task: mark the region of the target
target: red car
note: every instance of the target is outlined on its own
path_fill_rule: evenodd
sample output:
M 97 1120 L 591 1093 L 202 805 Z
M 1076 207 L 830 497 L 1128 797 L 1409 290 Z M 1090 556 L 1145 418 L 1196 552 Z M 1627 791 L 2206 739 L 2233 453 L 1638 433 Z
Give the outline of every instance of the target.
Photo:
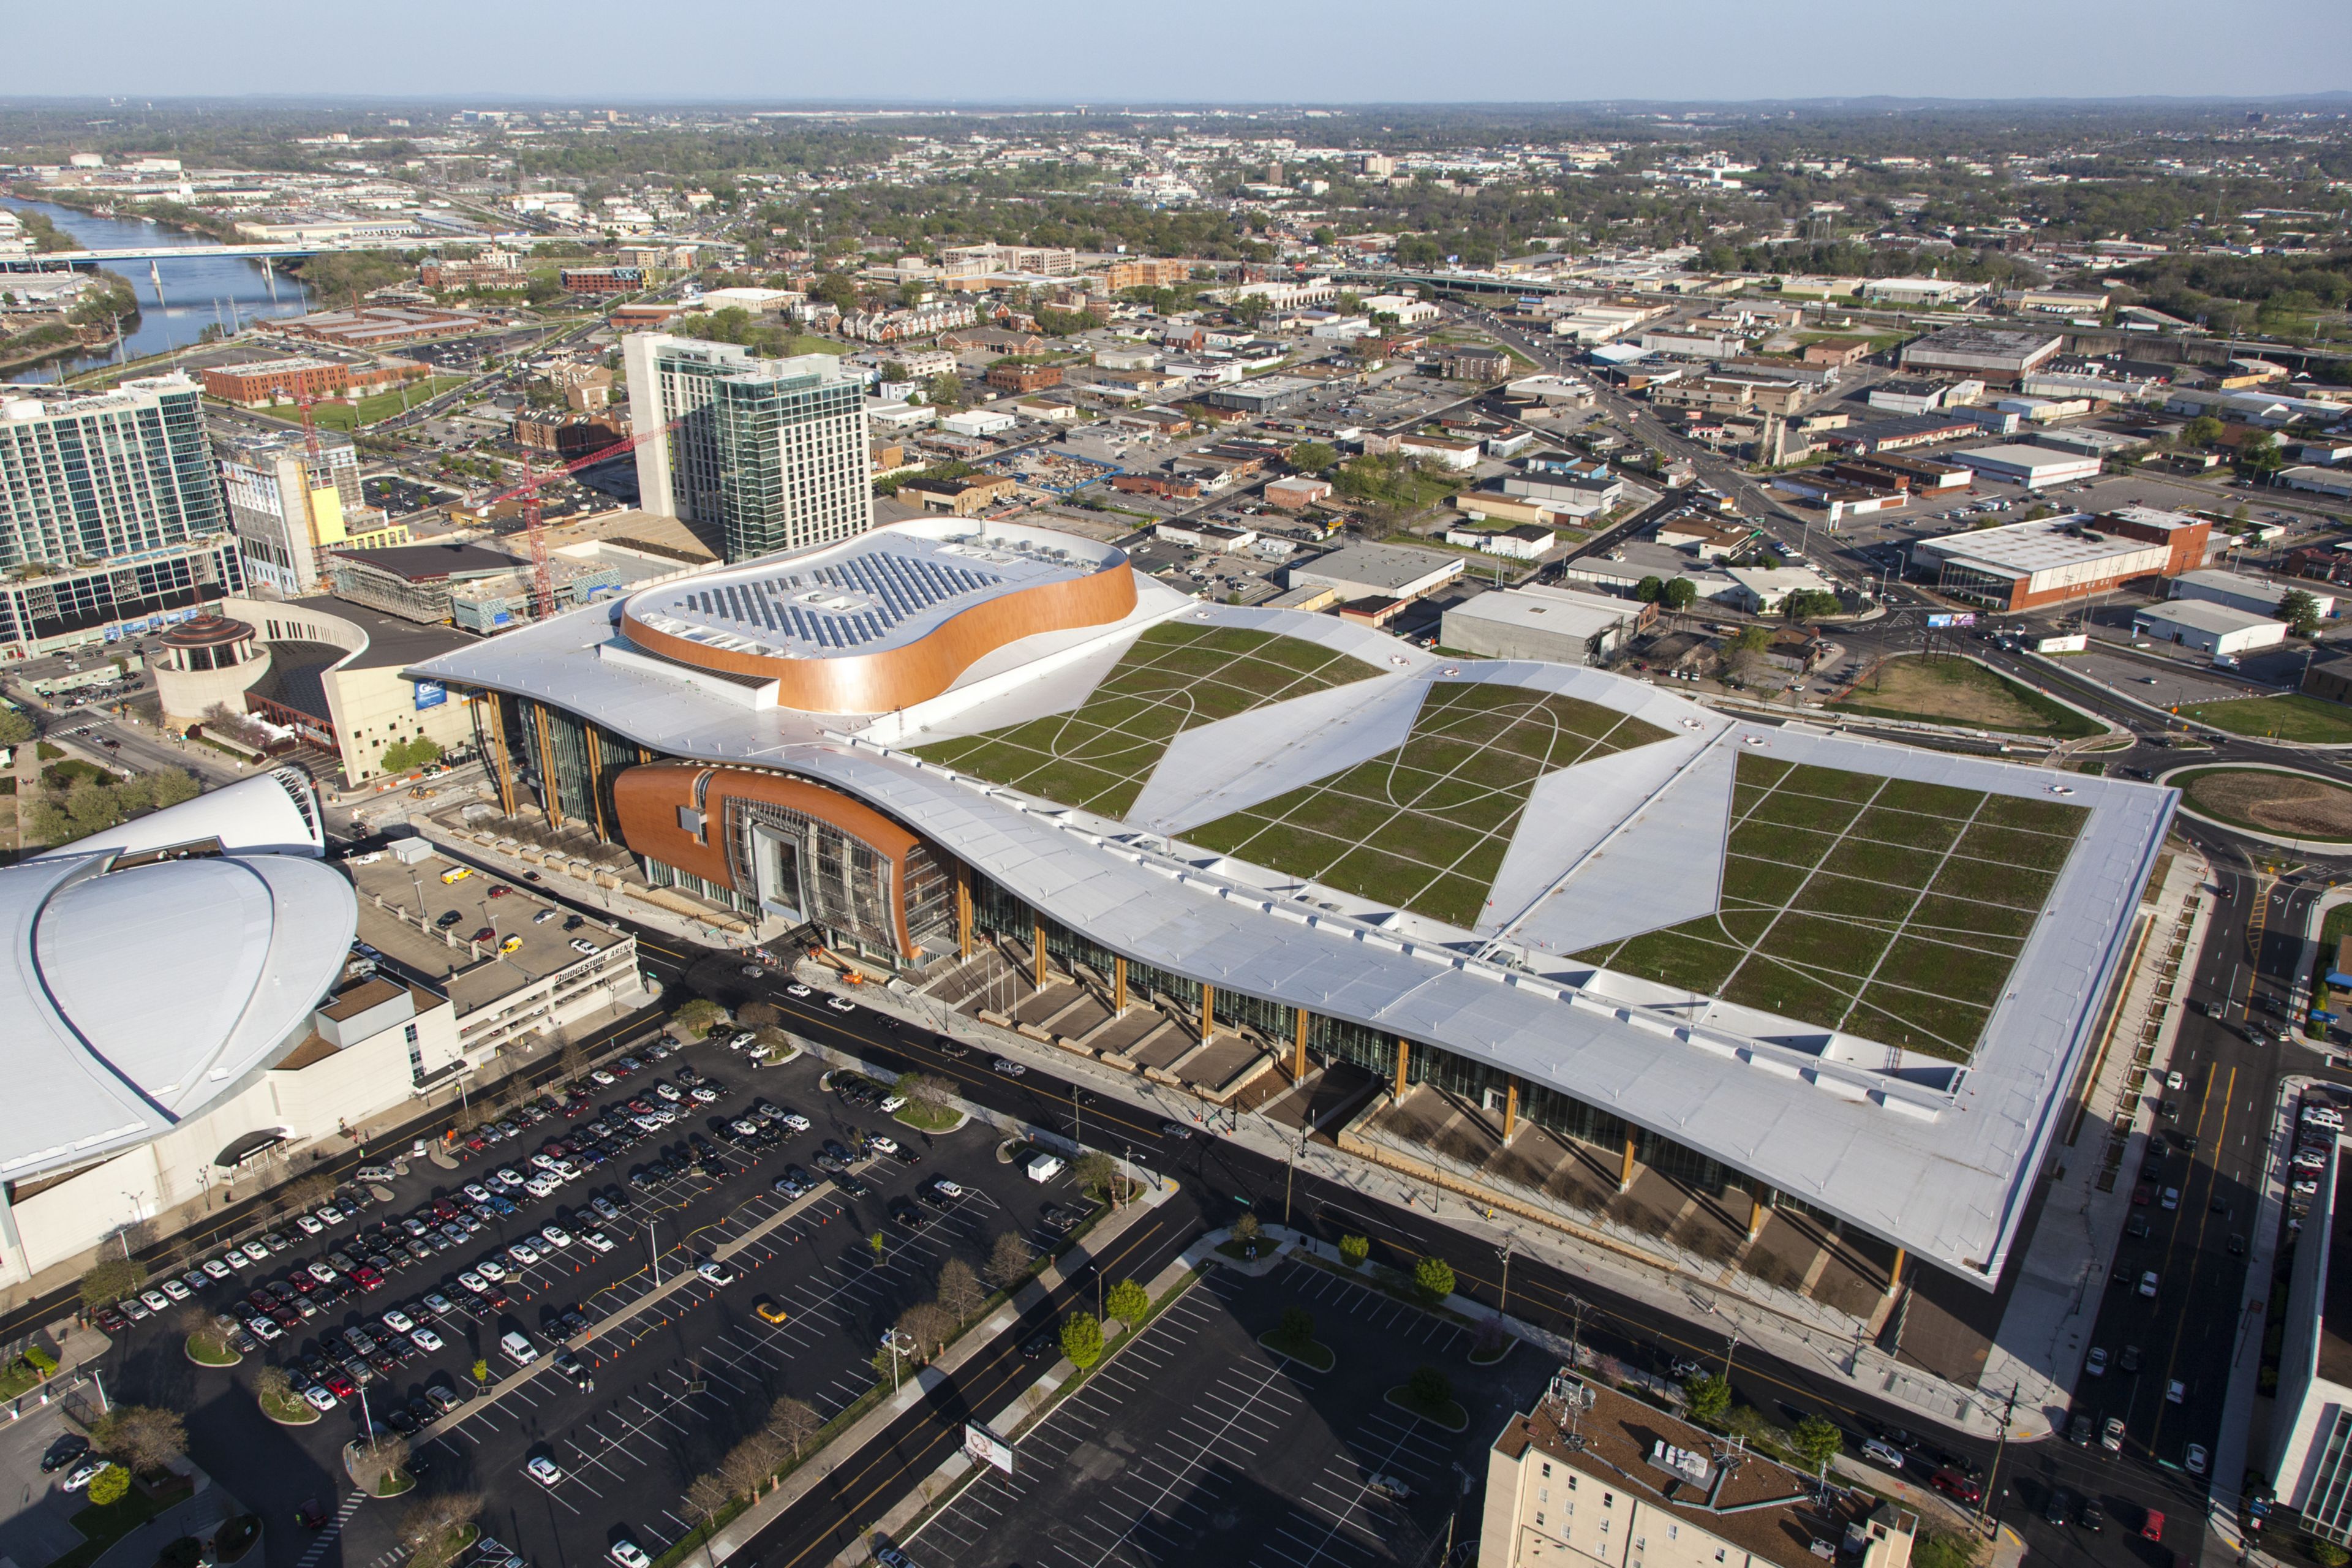
M 356 1398 L 357 1389 L 350 1378 L 341 1373 L 331 1373 L 323 1380 L 326 1387 L 341 1400 L 351 1400 Z
M 101 1330 L 110 1333 L 122 1332 L 128 1326 L 128 1319 L 110 1305 L 100 1307 L 93 1315 L 94 1321 Z
M 272 1307 L 267 1314 L 280 1329 L 290 1331 L 299 1330 L 302 1320 L 292 1309 L 280 1305 Z
M 381 1287 L 385 1279 L 381 1271 L 368 1265 L 361 1265 L 352 1271 L 352 1279 L 363 1291 L 372 1291 Z
M 1930 1486 L 1963 1504 L 1975 1505 L 1981 1501 L 1982 1492 L 1979 1482 L 1957 1470 L 1945 1467 L 1935 1471 L 1929 1479 Z
M 494 1284 L 482 1296 L 482 1300 L 494 1310 L 504 1310 L 511 1304 L 510 1297 L 499 1286 Z
M 488 890 L 488 898 L 496 899 L 509 895 L 513 889 L 504 885 L 493 885 Z
M 494 927 L 486 926 L 478 930 L 469 940 L 477 943 L 492 943 L 498 939 Z
M 2151 1509 L 2146 1510 L 2141 1533 L 2143 1539 L 2160 1543 L 2167 1518 L 2162 1511 Z

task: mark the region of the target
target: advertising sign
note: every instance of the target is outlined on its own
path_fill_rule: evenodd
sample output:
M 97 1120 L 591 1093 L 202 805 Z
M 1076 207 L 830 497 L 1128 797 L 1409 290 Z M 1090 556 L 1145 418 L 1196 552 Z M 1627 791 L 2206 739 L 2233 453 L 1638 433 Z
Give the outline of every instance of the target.
M 415 681 L 414 709 L 420 711 L 443 705 L 448 700 L 446 686 L 437 682 L 424 680 Z
M 1013 1473 L 1013 1448 L 992 1431 L 977 1423 L 968 1423 L 965 1429 L 963 1445 L 965 1453 L 977 1464 L 993 1465 L 1008 1476 Z

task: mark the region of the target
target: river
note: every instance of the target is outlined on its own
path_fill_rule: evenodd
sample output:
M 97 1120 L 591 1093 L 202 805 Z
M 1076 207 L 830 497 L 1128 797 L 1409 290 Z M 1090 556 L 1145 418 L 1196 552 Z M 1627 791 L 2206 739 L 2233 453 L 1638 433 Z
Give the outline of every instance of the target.
M 142 308 L 139 327 L 123 340 L 123 355 L 135 358 L 192 344 L 205 327 L 217 323 L 225 329 L 254 317 L 300 314 L 310 307 L 305 289 L 280 270 L 273 279 L 257 260 L 215 258 L 191 258 L 118 263 L 109 268 L 131 282 Z M 141 219 L 96 217 L 65 206 L 0 195 L 0 205 L 46 216 L 89 249 L 138 247 L 194 247 L 214 243 L 212 239 Z M 44 382 L 113 361 L 111 345 L 104 353 L 78 354 L 20 369 L 11 378 L 19 382 Z

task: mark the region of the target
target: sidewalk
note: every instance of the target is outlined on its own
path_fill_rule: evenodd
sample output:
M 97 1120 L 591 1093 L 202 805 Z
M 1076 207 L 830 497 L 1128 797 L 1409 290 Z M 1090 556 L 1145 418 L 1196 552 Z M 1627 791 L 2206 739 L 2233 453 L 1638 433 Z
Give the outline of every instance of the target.
M 1254 1112 L 1235 1117 L 1218 1110 L 1216 1135 L 1239 1142 L 1276 1163 L 1287 1163 L 1381 1201 L 1426 1211 L 1458 1232 L 1575 1275 L 1597 1279 L 1631 1300 L 1715 1337 L 1736 1328 L 1742 1342 L 1844 1380 L 1859 1394 L 1899 1404 L 1917 1417 L 1989 1438 L 1998 1434 L 2001 1401 L 1900 1363 L 1855 1333 L 1853 1322 L 1807 1300 L 1757 1285 L 1757 1297 L 1733 1297 L 1722 1288 L 1720 1264 L 1704 1275 L 1679 1270 L 1664 1258 L 1654 1268 L 1635 1262 L 1624 1248 L 1495 1211 L 1414 1177 L 1308 1141 Z M 1213 1109 L 1188 1094 L 980 1022 L 921 994 L 869 983 L 849 989 L 831 969 L 805 961 L 794 970 L 799 980 L 1017 1061 L 1030 1062 L 1155 1118 L 1199 1124 Z M 2054 1425 L 2046 1409 L 2021 1405 L 2012 1439 L 2045 1436 Z M 2066 1248 L 2079 1264 L 2084 1243 L 2079 1230 Z M 2021 1360 L 2013 1373 L 2022 1382 L 2032 1370 Z M 2039 1382 L 2054 1387 L 2046 1371 Z
M 2141 941 L 2138 961 L 2104 1040 L 2096 1077 L 2087 1087 L 2073 1143 L 2055 1143 L 2049 1157 L 2055 1171 L 2014 1289 L 1978 1385 L 1987 1397 L 2018 1387 L 2020 1410 L 2035 1410 L 2042 1431 L 2064 1426 L 2111 1263 L 2130 1214 L 2132 1187 L 2156 1121 L 2155 1096 L 2143 1091 L 2147 1079 L 2162 1081 L 2186 1009 L 2187 982 L 2212 917 L 2213 901 L 2201 891 L 2208 868 L 2203 859 L 2183 852 L 2173 857 Z
M 854 1459 L 895 1422 L 1048 1296 L 1055 1286 L 1082 1273 L 1142 1216 L 1171 1196 L 1177 1185 L 1170 1181 L 1140 1196 L 1097 1226 L 1076 1247 L 1042 1271 L 986 1320 L 965 1332 L 938 1361 L 917 1371 L 893 1397 L 878 1404 L 794 1469 L 780 1484 L 722 1529 L 680 1567 L 714 1568 L 747 1545 L 766 1527 L 829 1479 L 844 1463 Z M 911 1495 L 924 1507 L 935 1494 L 927 1481 L 914 1486 Z M 864 1555 L 862 1542 L 849 1550 Z
M 2281 1081 L 2280 1097 L 2274 1107 L 2244 1283 L 2240 1302 L 2222 1415 L 2210 1465 L 2208 1562 L 2221 1563 L 2214 1542 L 2226 1548 L 2230 1563 L 2248 1557 L 2265 1563 L 2271 1560 L 2249 1541 L 2240 1523 L 2241 1489 L 2251 1447 L 2267 1447 L 2266 1436 L 2252 1433 L 2273 1270 L 2286 1191 L 2286 1174 L 2295 1136 L 2295 1103 L 2313 1079 L 2291 1076 Z

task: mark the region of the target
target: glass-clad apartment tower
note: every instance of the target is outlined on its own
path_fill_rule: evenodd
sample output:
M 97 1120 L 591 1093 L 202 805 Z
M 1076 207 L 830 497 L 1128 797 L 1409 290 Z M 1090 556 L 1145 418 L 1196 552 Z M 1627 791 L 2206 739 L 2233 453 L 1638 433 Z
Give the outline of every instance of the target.
M 829 354 L 761 361 L 743 347 L 642 332 L 625 340 L 625 355 L 634 429 L 664 434 L 637 447 L 640 506 L 655 515 L 719 523 L 730 562 L 845 539 L 873 526 L 870 471 L 862 381 Z

